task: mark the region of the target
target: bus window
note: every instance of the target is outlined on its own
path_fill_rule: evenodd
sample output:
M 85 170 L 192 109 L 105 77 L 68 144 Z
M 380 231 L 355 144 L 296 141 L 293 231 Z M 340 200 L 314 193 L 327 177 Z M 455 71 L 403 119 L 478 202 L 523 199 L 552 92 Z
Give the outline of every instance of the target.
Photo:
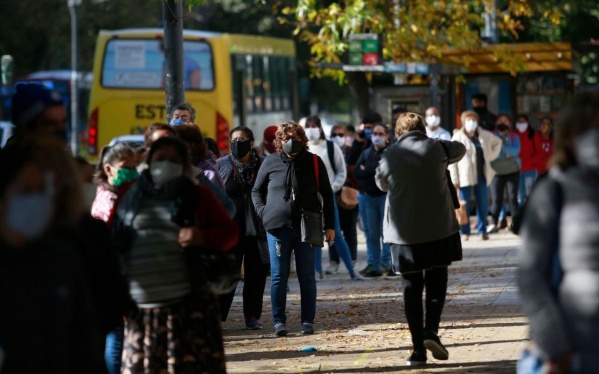
M 101 85 L 107 88 L 148 89 L 160 89 L 164 87 L 165 64 L 163 40 L 159 39 L 113 39 L 108 42 L 104 56 Z M 184 41 L 184 55 L 185 89 L 192 90 L 212 91 L 215 87 L 212 50 L 208 43 L 196 41 Z

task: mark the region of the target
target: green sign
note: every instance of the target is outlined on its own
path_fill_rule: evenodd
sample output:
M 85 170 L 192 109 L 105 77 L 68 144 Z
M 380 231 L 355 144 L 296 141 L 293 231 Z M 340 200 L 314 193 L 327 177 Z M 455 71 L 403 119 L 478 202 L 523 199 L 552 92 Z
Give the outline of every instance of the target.
M 350 36 L 349 41 L 349 65 L 358 66 L 369 65 L 367 66 L 380 65 L 381 63 L 379 56 L 380 46 L 377 34 L 355 34 Z

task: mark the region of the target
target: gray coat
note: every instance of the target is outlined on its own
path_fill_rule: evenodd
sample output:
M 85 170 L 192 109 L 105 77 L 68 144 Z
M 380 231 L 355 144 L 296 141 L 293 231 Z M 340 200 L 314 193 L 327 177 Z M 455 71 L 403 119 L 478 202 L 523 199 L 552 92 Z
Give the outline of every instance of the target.
M 388 191 L 385 207 L 383 230 L 384 242 L 395 244 L 418 244 L 443 239 L 457 233 L 460 227 L 457 221 L 448 188 L 446 172 L 448 159 L 441 142 L 447 146 L 450 164 L 457 162 L 463 157 L 466 151 L 465 147 L 461 142 L 432 139 L 420 131 L 411 131 L 401 135 L 395 144 L 391 146 L 384 152 L 376 172 L 376 183 L 381 190 Z
M 527 200 L 522 226 L 522 244 L 519 254 L 518 280 L 524 313 L 529 317 L 531 337 L 543 358 L 556 357 L 572 350 L 578 360 L 579 369 L 574 372 L 587 373 L 599 373 L 599 367 L 599 281 L 599 171 L 586 171 L 579 166 L 563 172 L 553 168 L 548 177 L 538 183 Z M 558 298 L 553 297 L 551 276 L 554 253 L 558 253 L 563 275 L 557 289 Z

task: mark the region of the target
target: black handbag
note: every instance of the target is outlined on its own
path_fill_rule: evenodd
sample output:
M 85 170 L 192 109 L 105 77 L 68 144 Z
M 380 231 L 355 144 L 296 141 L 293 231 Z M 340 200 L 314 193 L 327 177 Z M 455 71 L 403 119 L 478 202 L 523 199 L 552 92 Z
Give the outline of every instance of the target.
M 323 232 L 324 226 L 322 208 L 322 203 L 320 212 L 312 212 L 301 209 L 301 238 L 302 242 L 306 242 L 318 247 L 324 247 L 324 241 Z M 316 155 L 313 155 L 314 167 L 316 178 L 317 191 L 319 191 L 319 174 L 318 159 Z

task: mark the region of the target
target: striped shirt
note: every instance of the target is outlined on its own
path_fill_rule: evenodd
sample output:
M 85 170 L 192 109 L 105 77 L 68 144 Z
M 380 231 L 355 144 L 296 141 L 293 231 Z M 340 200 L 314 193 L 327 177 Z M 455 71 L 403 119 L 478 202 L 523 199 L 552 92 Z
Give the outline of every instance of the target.
M 135 235 L 132 245 L 128 269 L 129 289 L 132 297 L 140 307 L 150 308 L 170 305 L 177 302 L 191 292 L 191 287 L 184 249 L 179 246 L 178 241 L 179 226 L 171 221 L 171 201 L 144 197 L 140 204 L 139 210 L 132 223 Z

